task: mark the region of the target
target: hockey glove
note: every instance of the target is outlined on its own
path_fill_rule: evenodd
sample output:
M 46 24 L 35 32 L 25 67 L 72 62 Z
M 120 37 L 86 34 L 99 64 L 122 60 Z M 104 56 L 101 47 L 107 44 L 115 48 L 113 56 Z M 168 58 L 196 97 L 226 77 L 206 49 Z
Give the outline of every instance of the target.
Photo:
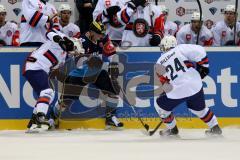
M 106 9 L 106 13 L 104 12 L 103 11 L 104 17 L 105 15 L 108 19 L 109 17 L 109 20 L 112 20 L 115 14 L 116 16 L 117 12 L 118 12 L 122 9 L 118 6 L 112 6 Z
M 151 46 L 158 46 L 159 45 L 161 41 L 161 37 L 159 35 L 155 34 L 152 36 L 152 39 L 151 37 L 149 42 Z
M 202 79 L 204 79 L 209 73 L 209 68 L 208 67 L 204 67 L 198 64 L 197 63 L 196 69 L 199 73 Z
M 59 45 L 62 49 L 63 50 L 68 52 L 69 51 L 73 51 L 74 50 L 74 46 L 73 42 L 66 37 L 62 38 L 61 36 L 57 35 L 56 34 L 53 38 L 54 42 L 58 43 Z

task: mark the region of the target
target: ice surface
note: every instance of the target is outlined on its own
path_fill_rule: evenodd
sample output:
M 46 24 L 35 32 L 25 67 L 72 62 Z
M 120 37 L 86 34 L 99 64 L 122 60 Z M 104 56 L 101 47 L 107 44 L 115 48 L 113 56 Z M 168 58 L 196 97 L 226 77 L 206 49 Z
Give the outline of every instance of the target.
M 236 160 L 240 159 L 240 152 L 239 148 L 240 144 L 240 129 L 227 128 L 223 130 L 223 138 L 207 138 L 204 134 L 204 130 L 200 129 L 180 129 L 180 133 L 181 139 L 168 139 L 160 138 L 157 131 L 154 136 L 150 137 L 142 134 L 140 130 L 108 131 L 84 130 L 62 131 L 54 131 L 38 134 L 27 134 L 22 131 L 0 131 L 0 160 L 89 160 L 87 159 L 96 160 Z

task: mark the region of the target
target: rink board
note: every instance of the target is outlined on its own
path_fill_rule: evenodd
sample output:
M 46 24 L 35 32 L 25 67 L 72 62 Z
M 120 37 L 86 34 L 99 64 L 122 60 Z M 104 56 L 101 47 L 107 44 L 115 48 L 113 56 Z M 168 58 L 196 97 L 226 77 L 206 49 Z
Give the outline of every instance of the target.
M 204 81 L 204 88 L 206 99 L 206 103 L 215 113 L 219 118 L 220 124 L 223 126 L 236 125 L 240 124 L 239 94 L 240 86 L 238 83 L 238 78 L 240 75 L 240 68 L 239 66 L 240 52 L 238 48 L 228 47 L 222 48 L 207 48 L 210 61 L 210 75 Z M 29 118 L 30 118 L 35 101 L 34 95 L 31 88 L 22 75 L 22 69 L 26 56 L 34 49 L 30 48 L 0 48 L 0 120 L 0 129 L 24 129 Z M 154 108 L 157 95 L 154 94 L 153 87 L 149 84 L 153 84 L 153 66 L 160 54 L 158 48 L 140 48 L 132 48 L 128 50 L 119 50 L 119 59 L 124 68 L 120 76 L 123 81 L 122 85 L 124 90 L 128 95 L 133 96 L 136 101 L 135 108 L 139 115 L 149 124 L 154 127 L 158 123 L 157 114 Z M 62 128 L 104 128 L 104 121 L 102 112 L 97 109 L 101 105 L 101 100 L 97 99 L 86 99 L 86 97 L 81 97 L 80 102 L 76 102 L 70 109 L 63 113 L 63 119 L 60 126 Z M 177 118 L 180 127 L 187 128 L 202 128 L 206 126 L 201 121 L 197 119 L 185 108 L 185 103 L 177 108 L 174 112 Z M 126 128 L 140 128 L 141 126 L 135 117 L 136 116 L 129 105 L 120 101 L 117 114 L 125 124 Z M 127 90 L 125 90 L 133 80 L 137 80 L 138 85 Z M 142 76 L 144 79 L 137 79 Z M 89 93 L 95 95 L 97 93 Z

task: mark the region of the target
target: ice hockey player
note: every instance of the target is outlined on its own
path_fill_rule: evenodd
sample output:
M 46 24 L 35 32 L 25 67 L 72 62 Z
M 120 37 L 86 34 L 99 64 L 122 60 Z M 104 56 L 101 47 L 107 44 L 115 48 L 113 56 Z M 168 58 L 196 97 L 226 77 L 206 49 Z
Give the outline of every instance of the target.
M 214 114 L 209 108 L 205 106 L 205 102 L 203 88 L 202 79 L 208 75 L 209 71 L 209 67 L 208 58 L 206 54 L 205 50 L 202 46 L 190 44 L 183 44 L 177 45 L 176 37 L 172 36 L 165 36 L 162 40 L 160 46 L 163 52 L 160 58 L 158 59 L 157 64 L 165 67 L 166 71 L 165 75 L 158 75 L 160 80 L 162 84 L 168 83 L 172 86 L 172 90 L 160 96 L 157 100 L 158 107 L 156 108 L 162 120 L 168 129 L 159 131 L 161 136 L 173 136 L 178 135 L 178 130 L 174 116 L 172 112 L 175 107 L 184 102 L 186 102 L 187 106 L 191 112 L 201 119 L 205 123 L 209 126 L 210 129 L 204 132 L 208 135 L 221 135 L 222 132 L 218 124 L 217 118 Z M 194 61 L 196 64 L 196 68 L 194 68 Z
M 214 36 L 213 42 L 213 46 L 222 46 L 235 45 L 240 46 L 240 24 L 238 21 L 236 24 L 236 33 L 235 33 L 234 32 L 235 23 L 237 15 L 237 14 L 235 11 L 235 6 L 233 5 L 227 5 L 224 10 L 224 20 L 217 22 L 215 26 L 212 28 L 213 38 Z M 235 43 L 234 40 L 234 34 L 235 34 L 235 39 Z
M 26 79 L 30 84 L 38 97 L 35 107 L 33 111 L 32 117 L 27 126 L 29 132 L 38 132 L 48 130 L 51 125 L 46 117 L 48 110 L 49 106 L 52 102 L 54 98 L 54 93 L 53 89 L 49 86 L 49 73 L 50 71 L 59 67 L 64 64 L 67 55 L 75 53 L 75 52 L 80 53 L 85 51 L 81 48 L 81 44 L 79 40 L 70 40 L 67 36 L 56 30 L 54 30 L 47 33 L 48 40 L 36 50 L 34 51 L 27 57 L 25 65 L 23 70 L 23 74 Z
M 181 27 L 178 32 L 176 37 L 177 39 L 178 44 L 196 44 L 198 32 L 200 32 L 199 35 L 198 44 L 202 46 L 211 46 L 213 42 L 213 36 L 211 32 L 207 27 L 203 25 L 203 21 L 204 20 L 200 21 L 200 13 L 198 12 L 193 12 L 192 16 L 191 17 L 191 24 L 187 24 Z
M 69 37 L 80 38 L 80 30 L 78 26 L 73 23 L 70 22 L 70 19 L 72 14 L 72 10 L 70 5 L 68 4 L 61 4 L 58 9 L 58 11 L 60 19 L 59 22 L 60 20 L 60 28 L 61 32 L 62 32 Z
M 20 26 L 20 45 L 23 46 L 34 46 L 38 47 L 42 45 L 47 39 L 46 38 L 46 34 L 49 29 L 54 28 L 55 30 L 59 30 L 59 19 L 57 15 L 57 11 L 53 5 L 47 2 L 47 0 L 23 0 L 22 3 L 22 14 Z
M 125 26 L 124 32 L 123 33 L 121 46 L 158 46 L 163 36 L 164 28 L 164 16 L 165 15 L 161 14 L 161 9 L 158 7 L 150 3 L 146 0 L 132 0 L 128 2 L 127 2 L 120 12 L 117 12 L 117 18 L 118 16 L 116 23 L 120 23 Z M 114 12 L 110 13 L 110 11 L 107 15 L 107 16 L 111 17 Z
M 162 11 L 164 15 L 164 36 L 167 35 L 171 35 L 176 36 L 177 30 L 178 32 L 178 27 L 176 23 L 173 22 L 168 20 L 169 9 L 164 5 L 160 6 L 162 7 Z
M 99 22 L 93 21 L 90 25 L 89 30 L 86 34 L 81 36 L 80 41 L 81 39 L 83 47 L 85 50 L 85 55 L 90 57 L 83 63 L 82 67 L 72 70 L 64 84 L 70 84 L 74 86 L 78 86 L 82 88 L 88 84 L 92 84 L 102 91 L 102 92 L 106 97 L 106 128 L 117 127 L 123 127 L 123 123 L 118 120 L 116 116 L 116 109 L 118 102 L 119 86 L 117 82 L 118 72 L 117 68 L 116 63 L 110 62 L 108 71 L 102 69 L 103 62 L 101 56 L 107 57 L 112 55 L 116 53 L 116 48 L 111 42 L 109 38 L 105 34 L 105 29 L 104 25 Z M 75 100 L 79 99 L 81 91 L 74 95 L 71 93 L 67 93 L 67 91 L 63 91 L 64 94 L 62 102 L 57 104 L 54 109 L 55 117 L 58 117 L 58 113 L 65 108 L 69 107 L 73 104 Z
M 121 11 L 121 8 L 123 8 L 126 2 L 126 0 L 98 0 L 98 1 L 93 13 L 93 19 L 100 22 L 104 24 L 106 28 L 106 34 L 108 34 L 110 38 L 116 45 L 120 45 L 122 38 L 122 36 L 125 26 L 118 22 L 116 14 Z M 108 12 L 109 14 L 109 15 L 107 14 Z
M 0 40 L 1 40 L 3 45 L 12 46 L 19 46 L 19 35 L 18 26 L 14 23 L 7 21 L 6 22 L 6 18 L 7 12 L 5 6 L 4 6 L 0 4 Z

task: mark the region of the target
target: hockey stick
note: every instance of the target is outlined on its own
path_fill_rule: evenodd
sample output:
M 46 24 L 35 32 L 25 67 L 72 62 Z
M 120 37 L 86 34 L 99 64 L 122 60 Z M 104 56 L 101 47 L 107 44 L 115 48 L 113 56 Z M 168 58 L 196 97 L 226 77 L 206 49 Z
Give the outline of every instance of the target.
M 162 124 L 163 122 L 161 120 L 160 123 L 153 129 L 155 130 L 149 131 L 149 136 L 151 136 L 155 134 L 155 133 L 159 128 Z
M 199 11 L 200 11 L 200 24 L 202 22 L 202 7 L 200 2 L 200 0 L 197 0 L 197 3 L 199 8 Z M 198 45 L 199 42 L 200 31 L 201 31 L 201 29 L 198 31 L 198 34 L 197 34 L 197 40 L 196 43 Z M 202 23 L 201 25 L 203 25 Z M 201 26 L 202 27 L 202 26 Z
M 237 14 L 238 8 L 238 0 L 235 0 L 235 15 L 236 13 L 235 17 L 236 16 L 235 20 L 234 29 L 234 44 L 236 44 L 236 30 L 237 24 L 238 12 Z
M 145 124 L 135 109 L 133 105 L 131 105 L 128 101 L 124 102 L 127 103 L 132 109 L 138 119 L 142 125 L 148 133 L 149 134 L 149 132 L 148 132 L 150 127 L 149 126 L 148 124 Z M 127 95 L 126 94 L 123 90 L 121 86 L 119 87 L 122 93 L 127 100 Z

